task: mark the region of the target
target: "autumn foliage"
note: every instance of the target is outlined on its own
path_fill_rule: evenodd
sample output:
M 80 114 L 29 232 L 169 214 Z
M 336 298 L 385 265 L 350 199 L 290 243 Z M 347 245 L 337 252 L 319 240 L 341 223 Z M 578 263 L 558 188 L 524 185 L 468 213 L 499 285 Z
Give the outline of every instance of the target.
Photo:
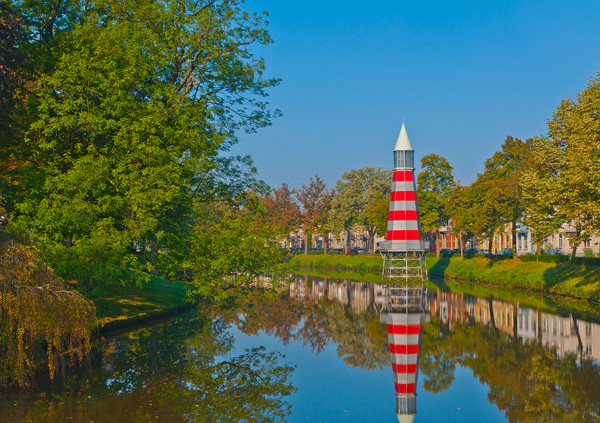
M 79 294 L 71 290 L 55 275 L 50 267 L 41 261 L 35 249 L 17 240 L 0 230 L 0 357 L 0 386 L 14 385 L 26 386 L 41 362 L 40 358 L 46 355 L 50 377 L 54 378 L 58 371 L 64 371 L 66 354 L 72 359 L 82 360 L 90 350 L 90 340 L 95 320 L 95 306 Z

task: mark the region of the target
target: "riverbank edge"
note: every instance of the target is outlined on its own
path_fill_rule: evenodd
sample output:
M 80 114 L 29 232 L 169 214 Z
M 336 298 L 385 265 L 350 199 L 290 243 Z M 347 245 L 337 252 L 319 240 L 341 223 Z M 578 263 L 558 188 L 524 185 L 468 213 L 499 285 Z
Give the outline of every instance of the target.
M 517 259 L 493 259 L 481 257 L 466 258 L 458 257 L 427 257 L 427 268 L 431 279 L 451 278 L 455 280 L 481 283 L 504 291 L 527 291 L 554 295 L 575 300 L 600 303 L 600 268 L 596 266 L 574 265 L 567 263 L 524 262 Z M 380 273 L 383 259 L 377 256 L 359 255 L 295 255 L 289 262 L 290 267 L 305 268 L 340 269 L 345 270 Z
M 181 314 L 195 307 L 197 303 L 195 303 L 185 301 L 180 304 L 175 305 L 158 309 L 151 312 L 146 312 L 120 319 L 110 320 L 103 323 L 100 318 L 95 331 L 98 337 L 113 335 L 125 331 L 129 331 L 153 321 L 156 321 L 176 316 Z

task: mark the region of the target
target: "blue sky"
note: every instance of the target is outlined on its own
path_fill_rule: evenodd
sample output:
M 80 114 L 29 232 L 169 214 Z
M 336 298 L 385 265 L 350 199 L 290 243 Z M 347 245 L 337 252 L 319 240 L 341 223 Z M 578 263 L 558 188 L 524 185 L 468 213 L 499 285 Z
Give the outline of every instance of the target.
M 348 170 L 369 166 L 391 168 L 393 148 L 404 119 L 417 158 L 433 153 L 446 157 L 454 168 L 454 178 L 468 185 L 483 171 L 484 161 L 500 148 L 507 135 L 523 139 L 546 133 L 546 121 L 563 98 L 575 98 L 600 67 L 600 2 L 596 1 L 411 1 L 318 1 L 246 0 L 246 8 L 255 11 L 269 11 L 269 29 L 275 44 L 255 49 L 256 53 L 265 58 L 269 75 L 282 78 L 282 83 L 271 91 L 269 103 L 283 112 L 283 117 L 274 120 L 273 125 L 254 134 L 240 134 L 240 144 L 233 149 L 234 154 L 251 154 L 259 170 L 259 177 L 276 188 L 284 181 L 297 188 L 318 173 L 330 187 Z

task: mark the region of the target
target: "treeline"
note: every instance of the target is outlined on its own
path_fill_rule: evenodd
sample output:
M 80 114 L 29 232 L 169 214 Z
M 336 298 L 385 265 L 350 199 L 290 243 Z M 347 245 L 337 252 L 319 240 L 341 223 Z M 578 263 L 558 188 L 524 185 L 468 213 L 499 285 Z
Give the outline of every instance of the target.
M 279 239 L 286 239 L 292 231 L 303 228 L 305 236 L 305 251 L 308 252 L 311 237 L 314 233 L 323 236 L 323 249 L 326 254 L 328 247 L 328 237 L 330 233 L 343 234 L 346 247 L 350 245 L 351 231 L 363 231 L 368 234 L 370 252 L 374 250 L 374 238 L 377 233 L 385 233 L 389 206 L 389 197 L 391 190 L 392 171 L 379 168 L 366 167 L 345 172 L 337 182 L 334 189 L 330 189 L 318 175 L 311 177 L 308 184 L 302 184 L 300 189 L 290 188 L 288 184 L 284 183 L 265 197 L 266 218 L 265 224 L 274 230 Z
M 506 226 L 512 229 L 513 255 L 516 256 L 516 232 L 518 224 L 525 224 L 530 230 L 538 255 L 547 238 L 558 232 L 563 225 L 571 226 L 574 231 L 567 234 L 574 258 L 578 246 L 600 232 L 600 72 L 574 100 L 563 100 L 548 123 L 548 134 L 523 141 L 508 135 L 499 151 L 485 161 L 484 172 L 478 175 L 475 182 L 467 186 L 456 182 L 452 173 L 453 168 L 446 158 L 435 154 L 428 154 L 421 159 L 421 170 L 417 179 L 417 190 L 422 228 L 431 241 L 440 243 L 440 228 L 451 225 L 463 249 L 465 240 L 472 237 L 489 241 L 490 253 L 494 234 L 505 231 Z M 268 203 L 272 214 L 288 225 L 281 225 L 282 234 L 302 226 L 308 232 L 349 234 L 351 230 L 368 232 L 372 253 L 375 233 L 382 236 L 386 233 L 392 172 L 368 167 L 347 172 L 337 181 L 335 190 L 329 192 L 318 177 L 312 178 L 309 185 L 296 192 L 284 184 L 272 193 Z M 314 200 L 319 196 L 309 195 L 313 202 L 305 200 L 313 185 L 319 185 L 321 192 L 328 192 L 319 202 Z M 316 221 L 308 218 L 312 212 L 320 217 Z
M 446 159 L 432 154 L 423 158 L 421 162 L 423 169 L 418 180 L 422 224 L 425 230 L 434 232 L 452 220 L 454 231 L 463 239 L 468 235 L 492 241 L 495 231 L 502 231 L 508 224 L 512 229 L 513 253 L 516 257 L 516 230 L 518 221 L 529 227 L 538 255 L 546 239 L 557 232 L 564 224 L 574 228 L 574 233 L 567 234 L 575 256 L 577 247 L 600 231 L 600 73 L 598 73 L 584 91 L 571 100 L 563 100 L 548 122 L 548 131 L 546 135 L 532 138 L 524 141 L 508 136 L 499 151 L 486 161 L 484 171 L 471 186 L 463 186 L 454 182 L 452 168 Z

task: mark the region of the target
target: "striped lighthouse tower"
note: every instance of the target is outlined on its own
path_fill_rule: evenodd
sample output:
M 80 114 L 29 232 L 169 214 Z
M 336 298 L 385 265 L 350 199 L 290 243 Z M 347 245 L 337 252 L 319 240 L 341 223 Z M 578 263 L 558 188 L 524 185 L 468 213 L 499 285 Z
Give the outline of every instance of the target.
M 385 320 L 386 321 L 391 358 L 391 363 L 393 372 L 396 402 L 396 413 L 400 423 L 412 423 L 416 414 L 416 390 L 422 332 L 425 318 L 424 301 L 426 294 L 426 288 L 418 286 L 410 287 L 402 287 L 395 285 L 388 288 L 386 308 L 387 312 Z
M 405 125 L 403 123 L 393 154 L 394 167 L 386 239 L 384 246 L 380 251 L 384 260 L 382 271 L 382 275 L 389 278 L 422 279 L 427 277 L 427 272 L 425 264 L 425 259 L 429 245 L 423 241 L 416 190 L 416 186 L 414 174 L 414 152 L 406 131 Z

